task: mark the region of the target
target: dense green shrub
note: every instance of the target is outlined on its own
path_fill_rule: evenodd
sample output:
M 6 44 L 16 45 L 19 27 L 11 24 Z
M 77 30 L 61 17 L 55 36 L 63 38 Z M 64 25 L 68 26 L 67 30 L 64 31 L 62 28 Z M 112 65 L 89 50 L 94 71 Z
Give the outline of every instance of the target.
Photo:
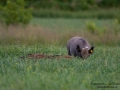
M 7 0 L 0 0 L 0 5 L 3 6 L 6 4 Z
M 3 9 L 4 17 L 3 15 L 4 21 L 7 25 L 12 24 L 21 24 L 19 23 L 25 24 L 29 23 L 30 20 L 32 16 L 31 11 L 30 9 L 27 9 L 25 8 L 25 4 L 24 0 L 7 0 L 6 4 L 3 8 L 2 11 Z
M 90 21 L 86 23 L 86 25 L 87 31 L 93 34 L 102 34 L 106 32 L 107 30 L 103 27 L 101 27 L 101 28 L 97 26 L 94 22 Z
M 87 22 L 86 25 L 86 27 L 89 32 L 94 34 L 96 32 L 97 28 L 94 22 Z

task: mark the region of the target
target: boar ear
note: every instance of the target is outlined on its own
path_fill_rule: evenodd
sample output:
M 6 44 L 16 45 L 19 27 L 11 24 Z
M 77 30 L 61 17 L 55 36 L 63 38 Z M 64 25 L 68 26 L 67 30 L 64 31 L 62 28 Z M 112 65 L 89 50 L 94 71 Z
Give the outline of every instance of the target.
M 89 51 L 88 51 L 90 54 L 93 53 L 94 47 L 93 45 Z
M 76 48 L 78 52 L 81 52 L 81 50 L 78 44 Z

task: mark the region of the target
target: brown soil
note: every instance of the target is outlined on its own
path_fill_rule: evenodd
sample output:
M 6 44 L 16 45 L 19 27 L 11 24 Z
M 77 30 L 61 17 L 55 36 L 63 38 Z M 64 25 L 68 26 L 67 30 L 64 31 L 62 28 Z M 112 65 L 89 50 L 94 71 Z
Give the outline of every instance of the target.
M 49 58 L 53 58 L 62 59 L 60 58 L 72 59 L 74 57 L 67 55 L 68 56 L 56 55 L 49 55 L 43 54 L 37 53 L 39 54 L 29 54 L 25 56 L 21 57 L 22 58 L 26 58 L 24 57 L 32 59 L 38 59 Z

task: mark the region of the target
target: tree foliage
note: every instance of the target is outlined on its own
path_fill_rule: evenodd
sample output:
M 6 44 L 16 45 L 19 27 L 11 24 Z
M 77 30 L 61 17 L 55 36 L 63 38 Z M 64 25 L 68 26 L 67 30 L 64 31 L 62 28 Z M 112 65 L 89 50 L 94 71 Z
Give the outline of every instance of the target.
M 25 4 L 24 0 L 7 0 L 6 3 L 5 7 L 4 5 L 2 9 L 3 11 L 3 16 L 4 20 L 7 25 L 14 24 L 21 24 L 19 23 L 25 24 L 29 23 L 29 22 L 32 17 L 31 10 L 29 9 L 27 9 L 25 8 Z
M 27 6 L 30 6 L 35 8 L 36 9 L 43 8 L 48 9 L 52 9 L 67 10 L 75 11 L 82 10 L 93 9 L 98 8 L 102 8 L 100 7 L 105 8 L 107 8 L 120 7 L 120 0 L 35 0 L 37 1 L 33 0 L 25 0 L 27 4 Z
M 120 7 L 120 0 L 18 0 L 22 2 L 23 1 L 24 1 L 27 7 L 32 7 L 36 9 L 42 8 L 47 9 L 52 9 L 67 10 L 76 11 L 81 10 L 92 9 L 99 8 L 103 7 L 101 8 L 108 8 L 112 7 L 110 8 L 116 7 Z M 8 1 L 12 1 L 12 3 L 17 2 L 19 1 L 17 0 L 0 0 L 0 5 L 4 6 L 6 5 Z

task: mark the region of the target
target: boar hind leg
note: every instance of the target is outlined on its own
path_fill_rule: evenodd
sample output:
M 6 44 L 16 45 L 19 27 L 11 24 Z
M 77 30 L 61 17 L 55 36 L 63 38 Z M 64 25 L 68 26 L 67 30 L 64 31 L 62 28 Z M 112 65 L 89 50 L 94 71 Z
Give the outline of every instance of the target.
M 70 50 L 68 50 L 68 55 L 72 56 L 71 55 Z

